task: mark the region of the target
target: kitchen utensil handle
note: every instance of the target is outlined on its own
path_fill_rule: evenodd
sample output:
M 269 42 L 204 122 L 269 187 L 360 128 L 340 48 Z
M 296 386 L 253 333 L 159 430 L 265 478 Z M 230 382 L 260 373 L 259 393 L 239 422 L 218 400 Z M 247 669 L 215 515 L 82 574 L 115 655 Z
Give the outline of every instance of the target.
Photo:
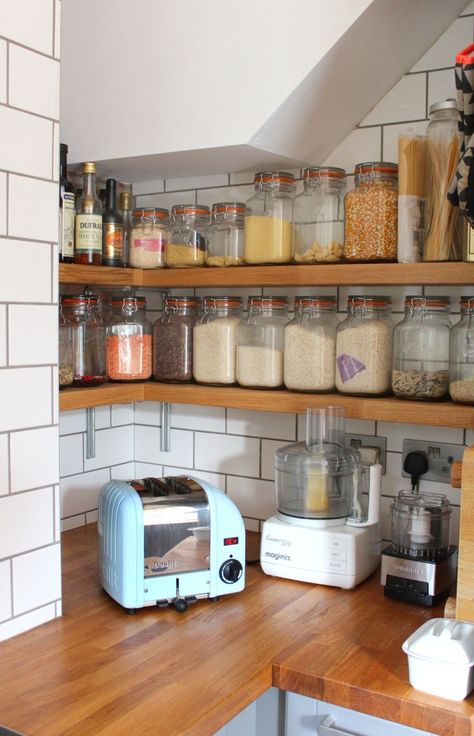
M 318 726 L 317 729 L 318 736 L 360 736 L 354 732 L 340 729 L 334 726 L 334 721 L 331 716 L 327 715 L 321 722 Z

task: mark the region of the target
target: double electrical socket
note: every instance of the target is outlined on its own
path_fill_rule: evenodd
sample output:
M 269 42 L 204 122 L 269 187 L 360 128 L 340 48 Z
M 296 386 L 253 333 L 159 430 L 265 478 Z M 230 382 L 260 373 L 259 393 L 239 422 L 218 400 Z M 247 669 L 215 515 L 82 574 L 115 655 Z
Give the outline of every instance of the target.
M 358 450 L 361 456 L 362 462 L 367 465 L 377 463 L 382 465 L 382 473 L 385 474 L 386 470 L 386 449 L 387 441 L 385 437 L 380 437 L 346 433 L 346 445 Z
M 404 464 L 407 454 L 413 451 L 421 451 L 426 454 L 428 461 L 428 471 L 421 476 L 421 479 L 447 483 L 450 483 L 451 471 L 452 463 L 456 460 L 462 460 L 463 454 L 465 447 L 461 445 L 406 439 L 404 439 L 402 449 L 402 477 L 411 477 L 403 469 Z

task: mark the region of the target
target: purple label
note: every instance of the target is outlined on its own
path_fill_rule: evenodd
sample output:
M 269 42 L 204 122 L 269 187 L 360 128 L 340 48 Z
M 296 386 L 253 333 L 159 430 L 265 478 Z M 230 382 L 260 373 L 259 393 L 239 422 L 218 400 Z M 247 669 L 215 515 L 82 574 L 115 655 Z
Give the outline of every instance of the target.
M 340 376 L 343 383 L 345 383 L 358 373 L 364 370 L 366 366 L 355 358 L 347 354 L 344 353 L 337 357 L 337 363 Z

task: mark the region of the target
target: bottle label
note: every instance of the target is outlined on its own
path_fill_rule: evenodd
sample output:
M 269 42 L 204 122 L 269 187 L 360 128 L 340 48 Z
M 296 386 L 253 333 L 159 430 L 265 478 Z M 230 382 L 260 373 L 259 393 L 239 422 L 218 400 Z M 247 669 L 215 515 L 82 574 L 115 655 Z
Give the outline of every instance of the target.
M 78 253 L 84 253 L 88 252 L 95 253 L 102 253 L 102 216 L 90 214 L 78 214 L 76 217 L 76 232 L 75 251 Z
M 103 223 L 103 231 L 104 245 L 103 256 L 105 260 L 122 260 L 123 252 L 123 225 L 116 223 Z
M 64 257 L 73 257 L 74 253 L 74 233 L 75 211 L 75 196 L 73 193 L 63 192 L 61 195 L 61 204 L 59 216 L 59 252 Z
M 148 251 L 156 251 L 163 252 L 166 244 L 166 240 L 155 238 L 133 238 L 133 248 L 140 249 Z

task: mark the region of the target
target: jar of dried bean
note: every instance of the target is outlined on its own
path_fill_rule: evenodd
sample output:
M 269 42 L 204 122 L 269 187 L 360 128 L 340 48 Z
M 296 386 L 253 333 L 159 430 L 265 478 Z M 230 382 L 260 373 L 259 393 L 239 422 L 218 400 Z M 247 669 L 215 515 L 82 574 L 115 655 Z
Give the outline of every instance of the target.
M 66 321 L 62 309 L 61 298 L 59 304 L 59 341 L 58 350 L 59 354 L 58 361 L 59 389 L 72 385 L 74 375 L 73 373 L 72 330 L 70 322 Z
M 244 261 L 243 257 L 244 241 L 244 214 L 246 210 L 245 204 L 238 202 L 223 202 L 212 205 L 211 222 L 208 233 L 208 244 L 206 258 L 206 265 L 211 266 L 223 266 L 242 265 Z
M 72 344 L 73 386 L 91 386 L 101 384 L 107 380 L 105 353 L 105 345 L 106 329 L 97 309 L 98 299 L 95 295 L 90 296 L 82 294 L 73 296 L 63 296 L 61 300 L 63 314 L 66 322 L 70 325 Z
M 431 400 L 440 399 L 448 395 L 449 385 L 449 348 L 451 327 L 450 318 L 450 298 L 443 296 L 406 296 L 405 301 L 405 317 L 394 329 L 394 345 L 392 379 L 392 389 L 395 395 L 401 398 L 419 400 Z
M 338 323 L 336 315 L 336 298 L 331 296 L 296 296 L 294 305 L 295 317 L 284 329 L 284 383 L 287 388 L 298 391 L 327 392 L 334 390 L 335 374 L 336 329 Z
M 152 374 L 152 323 L 145 317 L 144 306 L 144 298 L 128 297 L 118 299 L 112 299 L 111 302 L 114 313 L 111 321 L 107 327 L 106 352 L 106 366 L 109 379 L 117 381 L 128 381 L 147 380 Z
M 202 316 L 194 326 L 193 333 L 193 375 L 196 382 L 207 384 L 219 384 L 228 385 L 236 383 L 236 360 L 237 328 L 242 316 L 242 301 L 240 297 L 221 296 L 215 297 L 208 296 L 203 299 L 204 310 Z
M 450 356 L 449 373 L 450 377 L 449 392 L 453 401 L 461 403 L 474 404 L 474 296 L 463 296 L 460 300 L 461 319 L 452 329 L 450 337 Z
M 382 395 L 390 392 L 390 385 L 392 361 L 392 341 L 393 325 L 391 317 L 391 298 L 386 296 L 350 295 L 348 299 L 347 309 L 348 317 L 338 325 L 336 335 L 336 389 L 342 393 L 360 395 Z
M 129 266 L 144 269 L 159 268 L 165 266 L 165 250 L 169 237 L 169 213 L 166 208 L 138 208 L 134 210 L 131 230 L 129 240 Z
M 170 240 L 165 251 L 165 263 L 167 267 L 199 267 L 205 264 L 207 245 L 207 234 L 210 222 L 210 212 L 209 207 L 202 205 L 179 204 L 172 207 L 170 225 Z
M 167 382 L 188 382 L 192 380 L 193 353 L 193 327 L 200 315 L 201 301 L 200 297 L 178 297 L 170 296 L 165 298 L 163 314 L 153 325 L 153 375 L 156 380 Z
M 345 233 L 344 256 L 347 261 L 396 261 L 397 257 L 398 198 L 397 191 L 398 167 L 395 163 L 381 162 L 368 162 L 355 165 L 355 188 L 345 195 Z
M 344 196 L 346 184 L 346 172 L 342 169 L 334 167 L 313 167 L 304 169 L 304 191 L 295 197 L 293 204 L 293 229 L 294 259 L 296 263 L 336 262 L 342 259 L 344 240 Z
M 237 382 L 242 386 L 257 388 L 279 388 L 283 383 L 283 356 L 284 328 L 288 320 L 288 298 L 271 296 L 251 296 L 248 300 L 248 315 L 238 324 L 237 343 Z
M 295 186 L 294 177 L 291 173 L 264 171 L 256 174 L 254 178 L 255 193 L 246 203 L 244 247 L 244 259 L 247 264 L 274 264 L 291 262 L 293 256 L 292 237 L 292 208 Z

